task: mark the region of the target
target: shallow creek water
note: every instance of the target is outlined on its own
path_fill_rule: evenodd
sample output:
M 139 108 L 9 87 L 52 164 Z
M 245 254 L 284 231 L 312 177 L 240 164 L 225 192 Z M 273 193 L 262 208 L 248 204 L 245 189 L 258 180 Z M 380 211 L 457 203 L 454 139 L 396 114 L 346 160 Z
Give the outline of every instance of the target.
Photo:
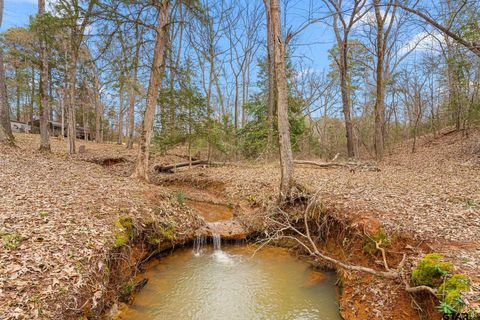
M 265 247 L 255 252 L 258 247 L 251 245 L 231 245 L 221 248 L 220 239 L 216 239 L 215 248 L 208 246 L 178 249 L 168 256 L 161 258 L 157 264 L 147 271 L 146 276 L 149 280 L 148 284 L 137 294 L 134 301 L 119 318 L 124 320 L 141 319 L 212 319 L 314 319 L 327 320 L 340 319 L 333 274 L 312 271 L 308 264 L 293 257 L 284 249 L 273 247 Z

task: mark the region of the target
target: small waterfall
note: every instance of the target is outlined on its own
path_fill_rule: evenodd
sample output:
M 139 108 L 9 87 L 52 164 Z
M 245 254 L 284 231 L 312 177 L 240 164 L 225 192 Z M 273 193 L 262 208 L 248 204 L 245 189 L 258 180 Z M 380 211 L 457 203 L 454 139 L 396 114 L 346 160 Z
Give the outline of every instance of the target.
M 195 256 L 200 256 L 203 254 L 204 248 L 206 242 L 206 238 L 202 235 L 198 235 L 194 240 L 193 247 L 193 252 Z
M 214 251 L 222 251 L 221 246 L 221 236 L 218 234 L 212 234 L 213 243 L 214 247 Z

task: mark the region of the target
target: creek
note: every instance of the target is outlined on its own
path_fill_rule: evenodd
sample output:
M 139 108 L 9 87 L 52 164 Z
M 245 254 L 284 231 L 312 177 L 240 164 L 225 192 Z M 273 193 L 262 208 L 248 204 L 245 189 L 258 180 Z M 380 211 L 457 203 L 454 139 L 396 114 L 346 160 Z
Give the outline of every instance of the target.
M 253 244 L 223 244 L 219 236 L 213 236 L 213 243 L 208 243 L 204 237 L 197 238 L 193 247 L 176 249 L 173 253 L 158 260 L 144 275 L 149 280 L 146 286 L 136 295 L 133 303 L 126 308 L 119 318 L 123 320 L 144 319 L 173 319 L 177 320 L 190 319 L 301 319 L 340 320 L 335 283 L 335 274 L 328 272 L 320 272 L 312 270 L 308 263 L 296 259 L 286 249 L 267 246 L 260 248 Z

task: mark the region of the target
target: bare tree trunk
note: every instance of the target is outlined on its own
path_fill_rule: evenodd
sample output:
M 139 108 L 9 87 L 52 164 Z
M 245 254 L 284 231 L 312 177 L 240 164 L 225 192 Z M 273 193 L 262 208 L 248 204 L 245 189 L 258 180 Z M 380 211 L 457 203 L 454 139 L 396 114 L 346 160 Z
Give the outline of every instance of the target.
M 68 154 L 76 154 L 76 148 L 75 144 L 76 140 L 76 123 L 75 96 L 76 74 L 76 59 L 73 57 L 71 57 L 71 61 L 69 63 L 69 69 L 67 72 L 68 76 L 69 90 L 69 96 L 67 110 L 68 126 L 67 124 L 68 147 Z
M 20 107 L 20 85 L 18 73 L 18 67 L 15 67 L 15 71 L 16 87 L 16 120 L 19 121 L 20 121 L 20 112 L 21 114 Z
M 156 106 L 156 100 L 161 83 L 162 76 L 161 67 L 164 61 L 166 34 L 166 30 L 168 27 L 168 18 L 169 0 L 163 0 L 160 5 L 160 10 L 156 30 L 157 33 L 153 59 L 147 95 L 146 104 L 139 142 L 140 146 L 135 169 L 132 176 L 141 179 L 148 180 L 148 161 L 150 145 L 153 129 L 153 123 Z
M 68 77 L 67 82 L 69 85 L 68 122 L 68 151 L 70 155 L 76 153 L 76 148 L 75 144 L 76 136 L 76 83 L 77 63 L 81 44 L 83 40 L 85 29 L 88 23 L 94 7 L 96 3 L 96 0 L 89 0 L 87 9 L 83 14 L 83 19 L 79 27 L 75 19 L 74 25 L 70 26 L 71 30 L 70 41 L 70 57 L 67 67 L 67 75 Z M 79 18 L 79 7 L 74 8 L 76 18 Z
M 127 149 L 132 149 L 133 147 L 134 126 L 135 126 L 134 118 L 135 98 L 135 91 L 133 83 L 129 89 L 129 93 L 128 95 L 129 99 L 128 116 L 127 122 L 128 120 L 128 126 L 127 145 Z M 136 83 L 136 75 L 134 78 L 134 83 Z
M 65 89 L 62 89 L 62 95 L 60 100 L 61 116 L 61 134 L 63 140 L 65 136 Z
M 268 0 L 264 0 L 266 8 L 267 32 L 267 51 L 268 73 L 268 85 L 267 112 L 268 133 L 267 134 L 267 156 L 270 157 L 273 146 L 273 117 L 275 106 L 275 71 L 274 50 L 274 46 L 271 29 L 271 16 L 268 3 Z
M 292 192 L 294 185 L 294 179 L 293 156 L 291 148 L 290 134 L 288 116 L 288 100 L 287 85 L 285 65 L 285 45 L 284 40 L 281 35 L 280 14 L 280 9 L 279 0 L 270 0 L 270 4 L 271 22 L 272 26 L 271 30 L 274 43 L 274 50 L 275 72 L 277 88 L 277 115 L 280 153 L 281 173 L 281 178 L 279 200 L 280 203 L 284 202 L 291 198 Z
M 93 97 L 95 108 L 95 143 L 99 143 L 103 142 L 102 135 L 102 128 L 103 108 L 100 100 L 99 93 L 99 89 L 100 91 L 98 80 L 98 76 L 94 75 L 93 83 L 94 87 L 94 92 Z
M 135 114 L 135 96 L 136 98 L 135 89 L 136 84 L 137 86 L 138 74 L 138 64 L 140 48 L 140 36 L 138 28 L 138 24 L 135 27 L 135 36 L 136 46 L 134 59 L 133 64 L 133 78 L 130 84 L 129 93 L 129 98 L 128 121 L 128 130 L 127 149 L 133 149 L 133 144 L 135 125 L 134 112 Z
M 378 160 L 382 160 L 384 152 L 384 138 L 383 134 L 384 118 L 385 84 L 383 78 L 384 74 L 385 42 L 387 41 L 390 27 L 384 32 L 384 26 L 385 20 L 381 13 L 380 6 L 380 0 L 374 0 L 374 7 L 377 27 L 376 44 L 377 65 L 376 68 L 376 98 L 374 108 L 374 144 L 376 159 Z M 394 15 L 396 7 L 395 7 L 392 15 Z M 392 16 L 390 24 L 394 19 Z M 389 11 L 387 10 L 387 15 Z
M 41 61 L 40 86 L 39 90 L 40 96 L 40 102 L 39 111 L 40 121 L 39 119 L 40 127 L 40 151 L 50 152 L 49 134 L 48 123 L 48 101 L 47 97 L 48 77 L 48 66 L 47 53 L 46 42 L 43 35 L 44 34 L 40 35 Z M 45 13 L 45 0 L 38 0 L 38 16 L 43 16 Z
M 11 130 L 10 117 L 10 111 L 8 103 L 6 86 L 5 77 L 4 62 L 3 53 L 3 48 L 0 47 L 0 143 L 7 145 L 14 146 L 14 138 Z M 2 23 L 3 11 L 4 1 L 0 0 L 0 27 Z
M 29 110 L 29 116 L 31 127 L 30 132 L 33 133 L 33 128 L 34 114 L 34 110 L 35 90 L 35 69 L 33 65 L 31 66 L 32 78 L 31 80 L 32 82 L 30 107 Z
M 118 127 L 117 144 L 121 145 L 123 140 L 123 131 L 124 111 L 124 86 L 123 81 L 120 85 L 119 96 L 119 110 L 118 123 Z
M 135 90 L 133 86 L 133 84 L 129 90 L 129 98 L 128 119 L 128 126 L 127 145 L 127 149 L 132 149 L 133 147 L 133 140 L 135 123 L 134 120 L 135 97 Z
M 345 41 L 342 42 L 340 53 L 341 57 L 340 58 L 340 75 L 341 91 L 343 110 L 345 122 L 346 129 L 347 149 L 347 155 L 351 158 L 355 157 L 353 138 L 353 126 L 351 118 L 350 101 L 350 91 L 347 78 L 348 78 L 348 66 L 347 45 Z
M 234 126 L 235 132 L 237 132 L 239 127 L 239 105 L 238 96 L 239 92 L 238 87 L 238 78 L 239 74 L 235 73 L 234 75 L 235 81 L 235 87 L 234 106 Z

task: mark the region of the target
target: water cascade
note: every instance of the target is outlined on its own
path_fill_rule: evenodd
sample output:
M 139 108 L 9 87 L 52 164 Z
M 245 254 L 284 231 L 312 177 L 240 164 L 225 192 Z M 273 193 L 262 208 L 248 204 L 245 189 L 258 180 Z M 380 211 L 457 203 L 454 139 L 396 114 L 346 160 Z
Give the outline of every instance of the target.
M 221 236 L 218 234 L 213 234 L 212 236 L 214 248 L 214 251 L 222 251 L 221 246 Z
M 206 239 L 205 236 L 201 235 L 199 235 L 194 239 L 193 248 L 193 254 L 197 257 L 203 255 L 205 243 L 206 243 Z

